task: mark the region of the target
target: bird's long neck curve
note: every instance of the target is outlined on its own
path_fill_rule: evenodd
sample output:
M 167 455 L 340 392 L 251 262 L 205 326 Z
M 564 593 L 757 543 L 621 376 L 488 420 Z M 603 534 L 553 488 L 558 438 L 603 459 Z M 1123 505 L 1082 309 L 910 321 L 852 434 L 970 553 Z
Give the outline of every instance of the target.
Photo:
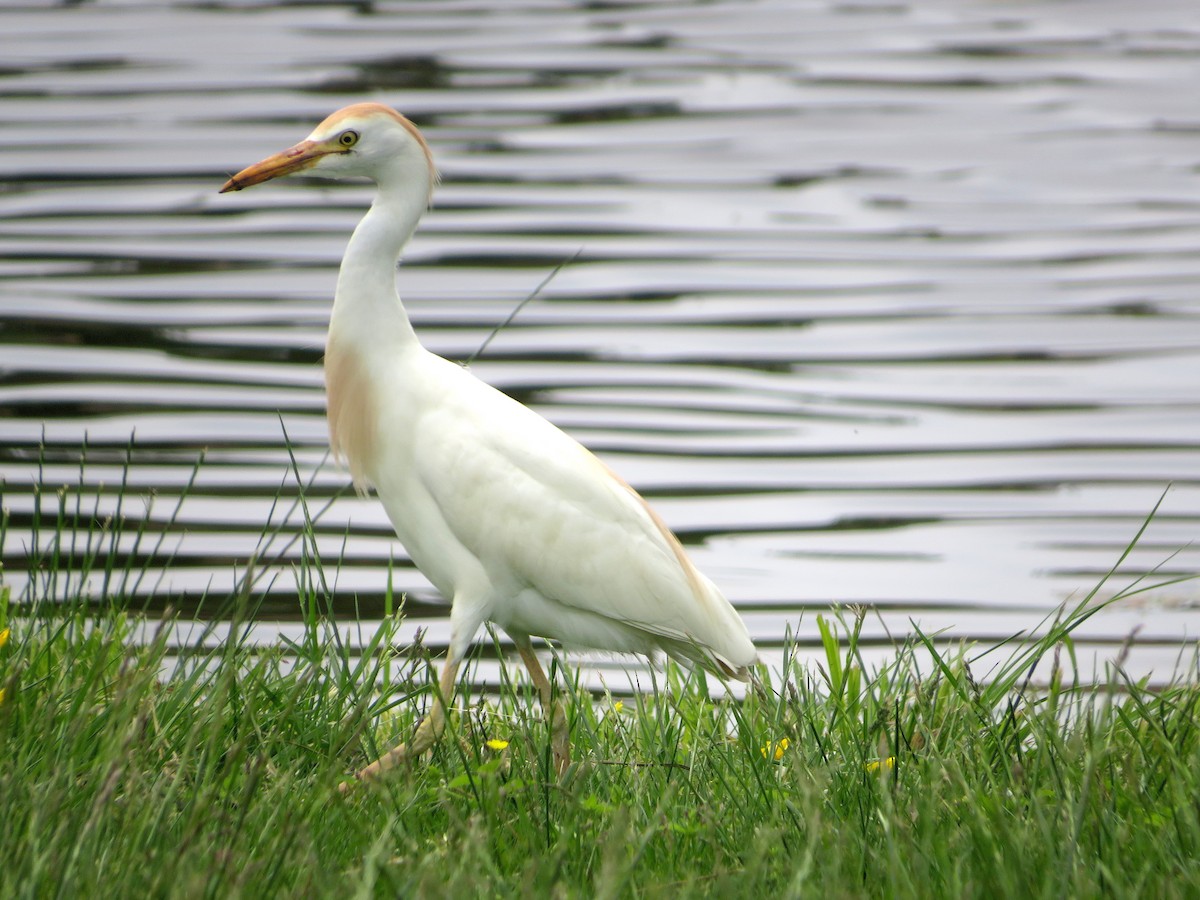
M 396 387 L 383 373 L 396 372 L 395 365 L 422 358 L 419 343 L 395 288 L 396 265 L 404 245 L 412 234 L 428 200 L 428 185 L 416 185 L 399 180 L 381 183 L 374 202 L 353 233 L 340 267 L 325 357 L 325 373 L 330 440 L 335 457 L 345 460 L 360 491 L 374 480 L 374 468 L 380 455 L 378 430 L 380 394 Z
M 330 327 L 330 339 L 349 340 L 359 350 L 369 346 L 391 348 L 416 342 L 416 336 L 396 290 L 396 268 L 402 249 L 413 233 L 428 201 L 428 186 L 401 181 L 395 182 L 382 181 L 373 204 L 355 229 L 347 247 L 339 272 Z

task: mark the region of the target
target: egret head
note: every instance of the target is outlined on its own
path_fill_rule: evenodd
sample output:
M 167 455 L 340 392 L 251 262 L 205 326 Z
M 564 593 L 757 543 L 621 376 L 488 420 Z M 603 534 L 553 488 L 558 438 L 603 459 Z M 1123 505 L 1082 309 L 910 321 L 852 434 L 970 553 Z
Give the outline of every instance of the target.
M 248 167 L 229 179 L 219 192 L 235 191 L 279 177 L 301 172 L 337 179 L 359 177 L 367 177 L 385 187 L 391 181 L 424 184 L 429 192 L 438 178 L 430 150 L 421 134 L 409 120 L 387 106 L 376 103 L 359 103 L 338 110 L 318 125 L 304 141 Z

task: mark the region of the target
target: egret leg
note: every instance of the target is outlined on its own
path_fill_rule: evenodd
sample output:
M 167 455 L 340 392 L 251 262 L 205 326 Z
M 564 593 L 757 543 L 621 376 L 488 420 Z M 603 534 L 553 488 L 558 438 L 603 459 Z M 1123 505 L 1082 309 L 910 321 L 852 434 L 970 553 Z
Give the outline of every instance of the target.
M 565 711 L 560 698 L 556 700 L 553 696 L 552 686 L 533 650 L 528 638 L 516 640 L 517 649 L 541 697 L 543 709 L 550 722 L 551 728 L 551 746 L 557 774 L 561 776 L 570 764 L 570 748 L 569 731 Z
M 452 696 L 458 667 L 458 660 L 452 656 L 447 658 L 440 675 L 438 692 L 430 712 L 421 722 L 410 741 L 397 745 L 376 760 L 357 772 L 354 777 L 358 781 L 371 781 L 396 766 L 414 759 L 430 748 L 444 730 L 446 717 L 446 705 Z M 345 782 L 338 788 L 343 794 L 352 787 L 353 782 Z

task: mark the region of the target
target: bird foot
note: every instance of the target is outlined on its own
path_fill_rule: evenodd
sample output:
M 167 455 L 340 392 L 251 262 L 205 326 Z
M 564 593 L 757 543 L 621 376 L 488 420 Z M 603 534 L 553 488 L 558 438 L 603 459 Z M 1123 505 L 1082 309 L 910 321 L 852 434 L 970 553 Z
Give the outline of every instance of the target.
M 559 700 L 554 703 L 551 724 L 551 749 L 554 759 L 556 774 L 561 778 L 570 765 L 571 761 L 570 738 L 568 722 L 562 702 Z
M 352 780 L 348 780 L 339 784 L 338 793 L 344 796 L 360 783 L 374 781 L 381 777 L 384 772 L 415 759 L 418 754 L 411 751 L 408 744 L 400 744 L 378 759 L 355 773 Z
M 556 774 L 560 779 L 571 765 L 571 759 L 569 746 L 560 747 L 555 745 L 552 749 L 554 760 Z
M 411 741 L 397 745 L 373 762 L 356 772 L 353 780 L 348 780 L 339 784 L 338 793 L 344 796 L 360 783 L 377 780 L 386 772 L 403 764 L 413 761 L 431 747 L 442 731 L 444 718 L 436 712 L 424 719 L 418 727 Z

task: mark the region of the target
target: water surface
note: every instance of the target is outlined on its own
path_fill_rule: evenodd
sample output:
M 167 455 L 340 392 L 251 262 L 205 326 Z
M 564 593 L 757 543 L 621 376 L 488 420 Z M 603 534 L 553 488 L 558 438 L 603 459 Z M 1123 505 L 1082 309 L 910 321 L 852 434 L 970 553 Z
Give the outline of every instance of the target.
M 1200 570 L 1200 563 L 1200 186 L 1200 16 L 1189 2 L 721 2 L 670 3 L 379 3 L 317 6 L 267 3 L 35 3 L 5 7 L 0 106 L 0 476 L 11 523 L 3 551 L 6 581 L 23 588 L 37 481 L 66 486 L 67 507 L 111 512 L 124 477 L 128 526 L 117 547 L 148 568 L 135 590 L 186 610 L 231 589 L 268 528 L 279 564 L 261 573 L 265 640 L 294 626 L 298 514 L 288 441 L 314 506 L 322 558 L 341 561 L 334 587 L 340 616 L 381 614 L 389 575 L 433 647 L 446 641 L 445 606 L 396 545 L 380 506 L 347 490 L 347 476 L 327 461 L 320 360 L 336 269 L 349 233 L 371 197 L 369 187 L 292 180 L 218 197 L 226 175 L 299 139 L 332 109 L 377 99 L 404 110 L 427 134 L 444 180 L 399 273 L 400 291 L 425 343 L 461 361 L 562 261 L 579 252 L 471 368 L 571 432 L 644 493 L 738 607 L 771 660 L 789 630 L 812 647 L 818 613 L 857 604 L 870 609 L 864 634 L 880 658 L 916 624 L 946 640 L 993 641 L 1033 626 L 1064 600 L 1082 597 L 1114 564 L 1169 484 L 1161 510 L 1108 592 L 1156 568 L 1162 578 Z M 1109 660 L 1136 627 L 1130 669 L 1164 678 L 1196 631 L 1197 586 L 1185 582 L 1098 615 L 1083 631 L 1082 658 Z M 134 532 L 145 521 L 166 534 L 158 557 Z

